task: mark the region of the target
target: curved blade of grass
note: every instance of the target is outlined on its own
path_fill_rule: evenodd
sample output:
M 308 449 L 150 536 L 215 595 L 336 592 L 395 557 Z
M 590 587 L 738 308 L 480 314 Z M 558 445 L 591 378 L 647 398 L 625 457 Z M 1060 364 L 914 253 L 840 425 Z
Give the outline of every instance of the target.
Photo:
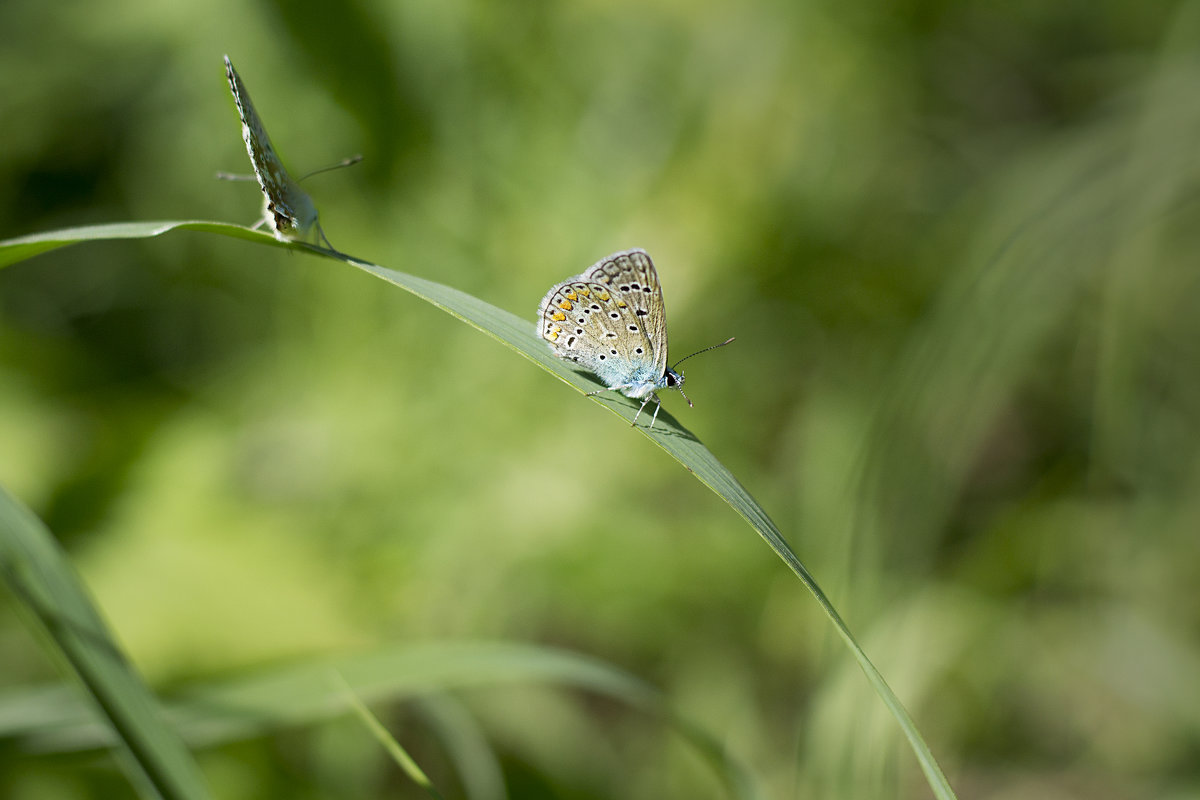
M 282 727 L 304 725 L 341 715 L 348 708 L 343 688 L 329 680 L 334 672 L 366 703 L 429 697 L 430 693 L 522 683 L 551 683 L 605 695 L 647 713 L 662 717 L 687 739 L 719 777 L 732 796 L 748 800 L 760 797 L 747 769 L 730 757 L 715 737 L 669 710 L 658 690 L 630 674 L 591 657 L 544 646 L 488 642 L 458 642 L 446 644 L 397 645 L 372 651 L 276 667 L 257 674 L 189 687 L 164 703 L 174 728 L 193 747 L 203 747 L 257 736 Z M 11 693 L 0 701 L 0 737 L 21 738 L 28 748 L 43 752 L 75 752 L 105 747 L 112 743 L 112 730 L 94 722 L 93 716 L 79 700 L 54 689 L 42 688 Z
M 104 224 L 63 229 L 0 241 L 0 268 L 25 260 L 41 253 L 83 242 L 119 239 L 137 239 L 154 237 L 177 229 L 204 231 L 286 248 L 297 245 L 278 241 L 270 234 L 226 223 L 195 220 L 185 221 L 160 221 Z
M 458 699 L 447 693 L 436 693 L 413 699 L 411 705 L 423 723 L 427 725 L 445 749 L 448 759 L 454 764 L 463 794 L 469 800 L 508 800 L 509 796 L 499 755 L 489 741 L 481 723 Z M 726 759 L 712 764 L 719 774 L 723 768 L 730 773 L 735 771 L 748 776 L 742 767 L 735 765 L 725 767 Z M 739 794 L 735 792 L 735 796 L 748 798 L 753 796 L 748 792 Z
M 664 410 L 654 428 L 648 428 L 644 421 L 637 429 L 669 454 L 725 501 L 756 530 L 768 545 L 810 591 L 850 650 L 871 684 L 898 722 L 936 796 L 941 800 L 949 800 L 955 796 L 937 762 L 903 705 L 858 643 L 815 579 L 803 565 L 774 523 L 753 497 L 696 437 Z M 411 292 L 503 343 L 585 394 L 602 386 L 592 377 L 569 368 L 566 362 L 553 356 L 544 342 L 537 337 L 532 315 L 526 320 L 450 287 L 346 256 L 334 256 Z M 632 423 L 640 404 L 609 392 L 590 398 Z
M 584 394 L 602 387 L 591 375 L 571 369 L 566 362 L 553 356 L 537 335 L 531 313 L 526 320 L 451 287 L 357 259 L 347 255 L 301 243 L 279 243 L 271 237 L 231 225 L 191 221 L 113 225 L 114 235 L 105 237 L 106 226 L 94 226 L 0 242 L 0 266 L 18 259 L 9 257 L 10 247 L 24 248 L 17 257 L 23 259 L 46 249 L 30 249 L 48 241 L 59 247 L 83 239 L 67 240 L 71 234 L 93 240 L 136 237 L 135 229 L 143 229 L 147 237 L 178 228 L 194 229 L 268 241 L 278 246 L 305 250 L 341 260 L 406 290 L 491 336 Z M 815 579 L 799 560 L 769 516 L 737 480 L 695 436 L 664 410 L 653 430 L 639 424 L 638 431 L 666 451 L 742 516 L 814 596 L 872 685 L 899 724 L 938 800 L 954 798 L 955 794 L 905 708 L 860 646 Z M 590 398 L 631 423 L 638 405 L 612 391 Z
M 70 563 L 51 534 L 33 514 L 0 487 L 0 571 L 13 592 L 38 619 L 90 693 L 124 753 L 119 759 L 144 796 L 169 798 L 205 798 L 209 796 L 195 761 L 164 717 L 156 699 L 124 655 L 100 617 Z
M 336 688 L 341 691 L 348 705 L 352 708 L 375 738 L 388 752 L 396 763 L 414 783 L 423 789 L 428 795 L 436 800 L 443 800 L 442 796 L 414 759 L 392 735 L 378 718 L 371 712 L 339 673 L 334 672 L 331 676 Z

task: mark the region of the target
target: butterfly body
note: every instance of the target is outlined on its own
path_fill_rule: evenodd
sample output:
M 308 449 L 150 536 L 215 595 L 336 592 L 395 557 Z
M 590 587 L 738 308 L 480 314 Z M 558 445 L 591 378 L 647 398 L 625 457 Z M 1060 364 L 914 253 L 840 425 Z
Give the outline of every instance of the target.
M 685 377 L 668 366 L 665 308 L 658 276 L 649 255 L 639 248 L 616 253 L 598 262 L 582 273 L 552 287 L 539 306 L 539 333 L 557 356 L 577 363 L 594 373 L 608 388 L 643 402 L 638 414 L 651 401 L 656 402 L 655 419 L 661 404 L 656 393 L 663 389 L 682 389 Z
M 312 235 L 314 228 L 324 241 L 329 244 L 319 226 L 317 210 L 308 194 L 302 190 L 285 169 L 274 148 L 244 84 L 227 55 L 225 60 L 226 74 L 242 124 L 242 133 L 255 175 L 264 196 L 264 215 L 255 228 L 265 223 L 269 225 L 276 238 L 282 241 L 308 241 Z

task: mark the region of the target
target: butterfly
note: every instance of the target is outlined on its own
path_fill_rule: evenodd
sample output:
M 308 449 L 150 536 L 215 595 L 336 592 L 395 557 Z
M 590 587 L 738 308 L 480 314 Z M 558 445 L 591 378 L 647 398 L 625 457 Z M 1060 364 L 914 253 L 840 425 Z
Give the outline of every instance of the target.
M 684 376 L 676 370 L 679 364 L 695 355 L 731 343 L 734 338 L 692 354 L 669 367 L 665 309 L 659 277 L 649 255 L 639 248 L 615 253 L 601 260 L 583 272 L 552 287 L 539 304 L 539 334 L 558 357 L 574 361 L 594 373 L 608 388 L 589 393 L 591 397 L 606 391 L 619 391 L 629 398 L 642 400 L 633 424 L 650 401 L 656 403 L 651 429 L 662 405 L 656 393 L 663 389 L 678 389 L 691 407 L 692 401 L 683 392 Z
M 311 199 L 291 177 L 281 162 L 253 105 L 246 87 L 226 55 L 224 59 L 227 77 L 241 121 L 243 138 L 258 182 L 264 195 L 264 215 L 253 227 L 269 224 L 276 238 L 281 241 L 308 241 L 314 228 L 324 244 L 333 250 L 319 223 L 317 210 Z M 361 156 L 356 156 L 333 166 L 344 166 L 361 160 Z M 222 173 L 218 177 L 233 179 L 238 177 Z

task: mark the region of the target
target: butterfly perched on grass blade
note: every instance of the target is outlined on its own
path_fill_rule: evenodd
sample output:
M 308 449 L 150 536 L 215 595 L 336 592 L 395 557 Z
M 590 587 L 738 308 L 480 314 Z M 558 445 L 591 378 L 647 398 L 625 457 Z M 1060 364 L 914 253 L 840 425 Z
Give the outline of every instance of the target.
M 274 148 L 244 84 L 229 58 L 224 56 L 226 74 L 242 124 L 242 133 L 255 175 L 264 196 L 264 215 L 253 227 L 268 224 L 278 240 L 285 241 L 309 241 L 314 231 L 330 250 L 334 249 L 325 235 L 318 221 L 318 212 L 310 197 L 287 172 Z M 343 166 L 362 160 L 360 155 L 341 162 L 337 166 Z M 236 176 L 220 173 L 219 177 L 236 179 Z
M 667 388 L 679 390 L 690 406 L 692 402 L 682 390 L 685 377 L 674 369 L 687 358 L 730 343 L 732 339 L 689 355 L 672 366 L 668 366 L 667 335 L 664 300 L 657 272 L 648 254 L 639 248 L 609 255 L 581 273 L 552 287 L 539 305 L 539 334 L 557 356 L 576 362 L 595 374 L 609 388 L 590 393 L 594 395 L 606 391 L 616 391 L 642 402 L 633 423 L 651 400 L 657 405 L 650 426 L 654 426 L 661 403 L 656 393 Z

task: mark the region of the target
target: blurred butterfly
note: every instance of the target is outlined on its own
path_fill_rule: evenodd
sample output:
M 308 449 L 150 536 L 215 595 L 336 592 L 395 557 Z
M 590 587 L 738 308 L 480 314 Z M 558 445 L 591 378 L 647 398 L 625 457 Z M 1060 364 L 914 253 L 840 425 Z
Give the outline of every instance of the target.
M 290 176 L 282 164 L 252 103 L 247 89 L 227 56 L 224 57 L 226 74 L 242 124 L 242 133 L 257 181 L 264 195 L 264 216 L 252 227 L 257 228 L 267 223 L 279 241 L 309 241 L 314 227 L 320 239 L 330 250 L 334 249 L 325 235 L 318 221 L 318 213 L 311 199 Z M 334 165 L 317 170 L 302 176 L 301 180 L 317 173 L 359 162 L 363 157 L 354 156 Z M 249 180 L 249 177 L 218 173 L 219 178 L 231 180 Z
M 597 375 L 608 388 L 588 393 L 592 396 L 607 391 L 619 391 L 627 397 L 643 400 L 633 423 L 651 400 L 657 405 L 649 428 L 654 426 L 661 403 L 656 393 L 667 388 L 679 390 L 691 407 L 692 402 L 683 392 L 684 376 L 675 370 L 678 365 L 695 355 L 729 344 L 733 338 L 685 357 L 673 366 L 668 366 L 667 334 L 664 303 L 658 275 L 648 254 L 639 248 L 613 254 L 591 266 L 584 272 L 552 287 L 539 305 L 539 334 L 549 345 L 555 355 L 578 363 Z

